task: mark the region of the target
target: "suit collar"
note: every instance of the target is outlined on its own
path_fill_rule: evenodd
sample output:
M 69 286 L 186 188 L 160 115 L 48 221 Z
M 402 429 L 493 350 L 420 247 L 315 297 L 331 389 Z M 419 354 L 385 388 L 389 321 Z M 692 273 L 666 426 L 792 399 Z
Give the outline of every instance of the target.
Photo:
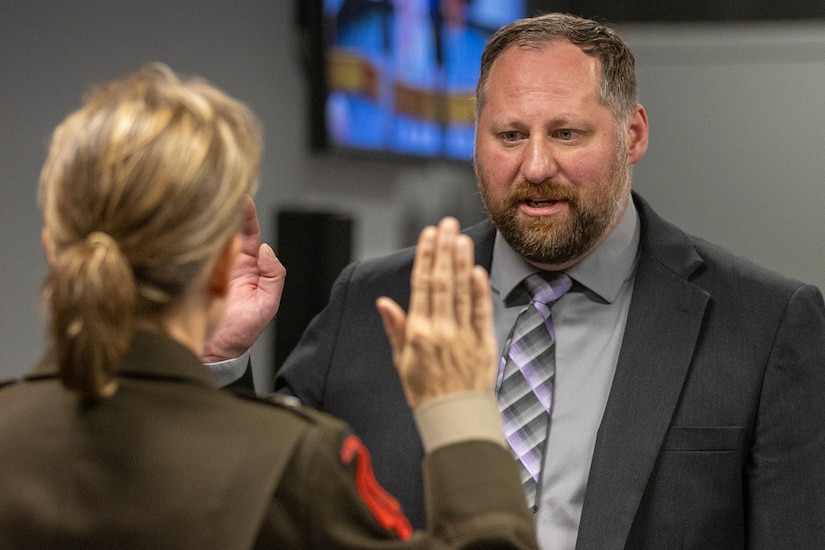
M 638 193 L 632 192 L 632 198 L 641 219 L 642 240 L 641 247 L 653 258 L 675 274 L 687 279 L 702 266 L 703 261 L 696 251 L 688 236 L 675 226 L 661 218 Z M 475 251 L 476 263 L 484 267 L 489 271 L 492 261 L 496 230 L 488 218 L 464 230 L 475 242 Z
M 666 269 L 681 278 L 688 279 L 692 277 L 695 272 L 701 268 L 704 262 L 696 250 L 690 238 L 679 228 L 663 219 L 657 214 L 653 210 L 643 198 L 634 192 L 633 199 L 642 221 L 642 248 L 651 260 L 658 262 Z
M 634 275 L 639 246 L 640 223 L 635 205 L 628 196 L 629 203 L 615 228 L 600 245 L 590 252 L 576 264 L 563 271 L 575 281 L 596 295 L 605 303 L 611 303 L 616 300 L 621 290 Z M 497 231 L 493 251 L 494 260 L 490 270 L 490 280 L 493 292 L 509 303 L 512 298 L 511 294 L 527 276 L 539 270 L 520 256 L 504 239 Z
M 489 271 L 491 267 L 496 230 L 489 218 L 485 218 L 484 220 L 464 230 L 464 233 L 471 237 L 475 244 L 475 262 Z

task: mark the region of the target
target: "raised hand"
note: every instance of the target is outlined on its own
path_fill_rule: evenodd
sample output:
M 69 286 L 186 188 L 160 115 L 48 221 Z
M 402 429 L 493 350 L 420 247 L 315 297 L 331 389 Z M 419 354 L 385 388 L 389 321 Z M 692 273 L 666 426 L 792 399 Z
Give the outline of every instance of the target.
M 408 403 L 414 407 L 434 398 L 454 392 L 492 389 L 495 377 L 497 353 L 492 321 L 492 309 L 488 277 L 484 269 L 473 264 L 473 244 L 470 238 L 460 234 L 457 220 L 447 217 L 436 227 L 427 227 L 420 234 L 411 279 L 411 294 L 409 311 L 406 315 L 398 304 L 386 297 L 379 298 L 376 304 L 393 351 L 393 359 L 400 376 Z
M 248 197 L 245 207 L 242 248 L 233 270 L 224 316 L 218 328 L 206 344 L 202 360 L 206 362 L 214 362 L 239 357 L 251 347 L 278 311 L 286 274 L 286 270 L 268 244 L 261 244 L 260 226 L 257 218 L 255 205 L 251 197 Z

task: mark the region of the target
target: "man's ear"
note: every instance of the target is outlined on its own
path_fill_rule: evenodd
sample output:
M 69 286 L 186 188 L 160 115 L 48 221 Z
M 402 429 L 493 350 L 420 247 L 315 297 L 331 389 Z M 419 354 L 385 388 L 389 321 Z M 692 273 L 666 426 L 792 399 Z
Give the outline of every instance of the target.
M 627 132 L 628 158 L 631 164 L 638 162 L 645 154 L 648 144 L 648 139 L 649 131 L 647 115 L 642 105 L 637 105 L 630 117 Z
M 51 267 L 55 264 L 55 255 L 53 239 L 51 233 L 48 228 L 44 226 L 41 231 L 41 243 L 43 247 L 47 261 Z
M 229 239 L 221 249 L 216 260 L 209 283 L 209 287 L 211 294 L 215 297 L 223 298 L 228 294 L 232 272 L 237 258 L 240 252 L 242 244 L 242 239 L 240 235 L 235 235 Z

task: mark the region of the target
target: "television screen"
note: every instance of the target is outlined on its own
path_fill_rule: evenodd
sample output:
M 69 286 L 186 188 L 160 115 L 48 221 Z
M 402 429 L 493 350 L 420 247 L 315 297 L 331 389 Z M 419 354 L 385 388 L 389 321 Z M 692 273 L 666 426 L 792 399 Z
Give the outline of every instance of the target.
M 474 93 L 482 50 L 491 33 L 503 25 L 526 15 L 526 0 L 322 0 L 322 10 L 319 15 L 323 73 L 317 82 L 324 96 L 315 100 L 316 118 L 314 143 L 322 147 L 466 160 L 472 160 L 474 133 Z

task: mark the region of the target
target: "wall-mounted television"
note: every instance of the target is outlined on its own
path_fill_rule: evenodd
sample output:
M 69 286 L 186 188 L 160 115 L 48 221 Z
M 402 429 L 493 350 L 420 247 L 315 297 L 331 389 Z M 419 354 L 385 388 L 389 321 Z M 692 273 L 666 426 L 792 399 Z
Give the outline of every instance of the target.
M 708 0 L 675 3 L 641 0 L 613 3 L 600 0 L 296 0 L 309 90 L 310 141 L 314 150 L 380 153 L 465 160 L 472 160 L 474 103 L 473 96 L 483 46 L 494 30 L 516 19 L 541 12 L 556 11 L 573 13 L 612 24 L 629 21 L 719 21 L 825 17 L 825 3 L 800 0 L 721 3 Z
M 527 0 L 300 0 L 300 26 L 303 30 L 303 47 L 310 91 L 311 142 L 314 149 L 378 153 L 472 161 L 474 136 L 474 95 L 481 53 L 490 34 L 503 25 L 527 15 Z

